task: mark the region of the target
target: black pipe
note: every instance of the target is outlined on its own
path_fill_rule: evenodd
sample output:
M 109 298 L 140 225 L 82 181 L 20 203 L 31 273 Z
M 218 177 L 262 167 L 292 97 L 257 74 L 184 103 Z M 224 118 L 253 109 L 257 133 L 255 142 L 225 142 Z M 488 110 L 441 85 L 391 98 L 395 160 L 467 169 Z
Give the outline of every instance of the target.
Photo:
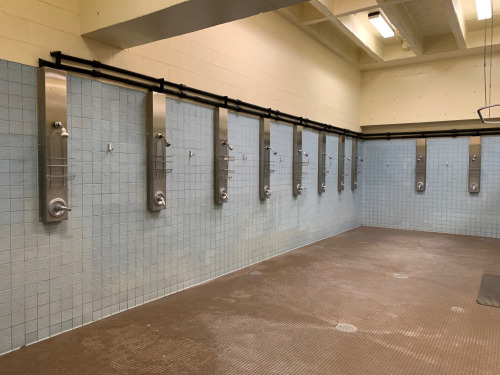
M 360 137 L 360 134 L 347 130 L 315 122 L 312 124 L 296 121 L 295 118 L 300 119 L 300 118 L 277 111 L 266 109 L 263 111 L 254 110 L 245 107 L 255 108 L 259 106 L 248 105 L 244 102 L 237 100 L 230 100 L 239 104 L 237 105 L 230 104 L 223 100 L 218 101 L 188 94 L 181 90 L 177 91 L 173 90 L 167 88 L 133 80 L 123 77 L 113 75 L 96 70 L 91 70 L 69 65 L 60 64 L 40 59 L 39 60 L 39 67 L 45 66 L 57 69 L 74 72 L 99 78 L 103 78 L 152 91 L 164 93 L 193 101 L 207 105 L 219 107 L 224 107 L 237 112 L 240 112 L 259 117 L 269 117 L 287 123 L 294 125 L 298 125 L 315 130 L 325 130 L 332 133 L 339 134 L 344 134 L 348 133 Z M 180 87 L 185 88 L 183 85 L 176 85 Z M 73 60 L 81 60 L 78 58 Z M 82 60 L 77 62 L 82 63 Z M 219 97 L 223 99 L 226 97 Z
M 294 125 L 298 125 L 315 130 L 367 140 L 384 140 L 403 139 L 449 137 L 499 135 L 500 135 L 500 128 L 437 130 L 414 132 L 394 132 L 365 134 L 304 118 L 242 101 L 180 84 L 167 81 L 162 78 L 156 78 L 102 63 L 95 60 L 89 60 L 64 54 L 59 51 L 55 51 L 50 54 L 56 59 L 56 63 L 40 59 L 39 66 L 45 66 L 78 73 L 95 77 L 100 77 L 157 92 L 164 93 L 207 105 L 227 108 L 231 110 L 259 117 L 265 117 Z M 102 72 L 96 69 L 91 70 L 69 65 L 62 65 L 62 59 L 80 64 L 103 69 L 154 83 L 150 84 Z

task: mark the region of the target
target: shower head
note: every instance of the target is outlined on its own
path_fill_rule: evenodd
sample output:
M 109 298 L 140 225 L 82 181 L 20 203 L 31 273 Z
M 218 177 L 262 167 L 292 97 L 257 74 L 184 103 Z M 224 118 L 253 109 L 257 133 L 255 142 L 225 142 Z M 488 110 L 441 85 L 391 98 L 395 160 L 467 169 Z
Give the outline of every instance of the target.
M 66 128 L 62 127 L 61 130 L 61 137 L 63 138 L 67 138 L 69 137 L 69 133 L 67 132 Z

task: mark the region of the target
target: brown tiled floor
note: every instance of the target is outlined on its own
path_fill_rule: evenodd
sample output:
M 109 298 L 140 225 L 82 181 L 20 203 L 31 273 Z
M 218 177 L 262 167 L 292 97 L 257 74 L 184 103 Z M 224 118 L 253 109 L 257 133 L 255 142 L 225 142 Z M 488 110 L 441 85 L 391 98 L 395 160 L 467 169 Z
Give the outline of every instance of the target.
M 475 301 L 483 272 L 500 274 L 500 239 L 492 239 L 362 227 L 247 268 L 202 285 L 128 311 L 0 357 L 0 374 L 232 374 L 496 374 L 500 374 L 500 309 L 478 305 Z M 339 332 L 335 327 L 340 323 L 354 324 L 358 330 L 352 333 Z M 398 279 L 395 274 L 408 275 Z

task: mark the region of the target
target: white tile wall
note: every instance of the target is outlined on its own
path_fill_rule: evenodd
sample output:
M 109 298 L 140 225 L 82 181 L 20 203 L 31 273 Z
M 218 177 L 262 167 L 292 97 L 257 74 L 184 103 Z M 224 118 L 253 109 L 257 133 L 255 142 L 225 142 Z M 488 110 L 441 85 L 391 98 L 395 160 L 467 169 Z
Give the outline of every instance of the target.
M 234 147 L 235 160 L 230 167 L 236 171 L 229 185 L 230 202 L 218 208 L 213 204 L 213 109 L 167 98 L 167 135 L 172 144 L 168 151 L 174 171 L 167 176 L 167 209 L 154 215 L 146 210 L 145 135 L 145 93 L 71 76 L 68 85 L 68 109 L 69 155 L 72 159 L 71 172 L 77 176 L 69 187 L 71 211 L 69 221 L 47 225 L 38 222 L 36 91 L 35 68 L 0 60 L 0 354 L 163 296 L 303 245 L 361 225 L 350 188 L 340 194 L 336 190 L 336 159 L 331 164 L 331 172 L 327 177 L 328 191 L 319 198 L 317 191 L 317 133 L 304 131 L 304 148 L 310 155 L 311 164 L 303 169 L 310 173 L 304 183 L 307 189 L 300 198 L 292 198 L 292 126 L 271 123 L 271 146 L 279 151 L 275 159 L 276 172 L 271 177 L 272 198 L 264 203 L 258 199 L 258 119 L 231 113 L 229 117 L 229 141 Z M 327 151 L 336 156 L 337 137 L 328 136 Z M 113 144 L 114 150 L 107 152 L 108 141 Z M 189 149 L 196 154 L 189 158 Z

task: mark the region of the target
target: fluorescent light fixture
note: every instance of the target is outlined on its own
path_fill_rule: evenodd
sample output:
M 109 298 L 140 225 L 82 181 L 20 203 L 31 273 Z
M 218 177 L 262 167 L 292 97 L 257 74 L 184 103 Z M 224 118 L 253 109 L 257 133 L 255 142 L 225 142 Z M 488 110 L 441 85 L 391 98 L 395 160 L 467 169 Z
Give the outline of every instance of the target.
M 372 24 L 383 37 L 386 38 L 392 37 L 395 35 L 394 32 L 385 19 L 379 11 L 374 12 L 370 13 L 368 15 L 369 20 Z
M 492 16 L 492 7 L 491 0 L 475 0 L 478 20 L 490 19 Z

